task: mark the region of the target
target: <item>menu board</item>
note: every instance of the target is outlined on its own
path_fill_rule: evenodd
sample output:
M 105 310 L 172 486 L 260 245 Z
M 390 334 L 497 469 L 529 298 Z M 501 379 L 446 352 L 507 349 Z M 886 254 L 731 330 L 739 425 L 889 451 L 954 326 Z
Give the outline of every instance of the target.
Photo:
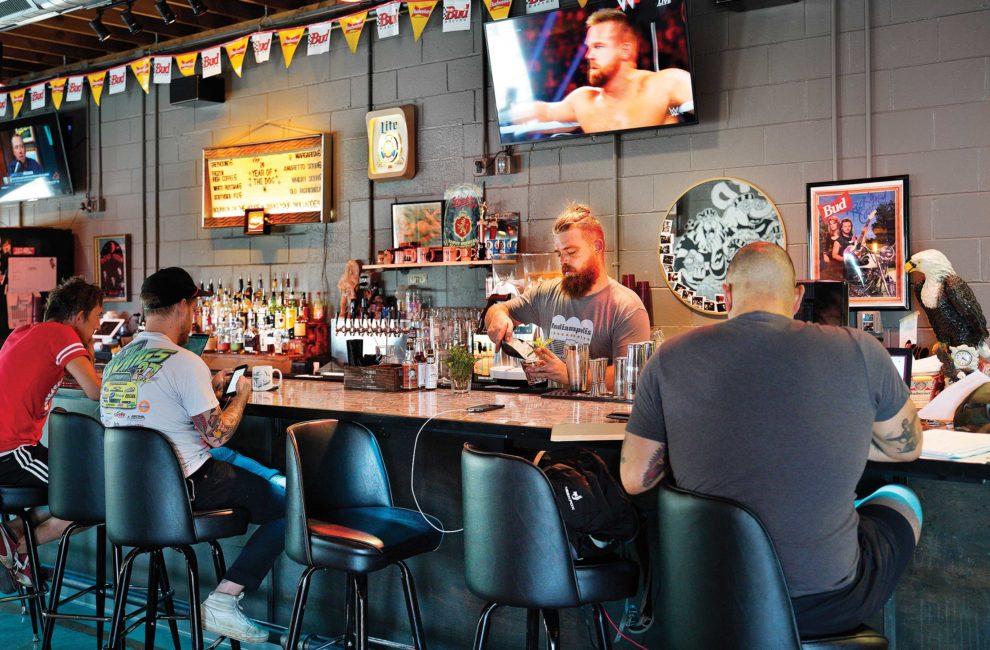
M 247 209 L 263 208 L 273 224 L 331 221 L 330 182 L 331 166 L 330 139 L 326 133 L 278 141 L 203 149 L 203 228 L 243 226 Z

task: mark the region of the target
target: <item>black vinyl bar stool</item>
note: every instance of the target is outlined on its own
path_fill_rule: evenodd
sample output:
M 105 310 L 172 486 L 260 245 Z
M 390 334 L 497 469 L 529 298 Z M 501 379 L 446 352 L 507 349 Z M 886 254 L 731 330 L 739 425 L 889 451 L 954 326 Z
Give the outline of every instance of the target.
M 659 491 L 660 544 L 658 561 L 659 593 L 656 619 L 662 621 L 663 647 L 672 650 L 690 650 L 768 648 L 783 650 L 886 650 L 888 643 L 885 637 L 864 625 L 845 634 L 805 639 L 800 638 L 783 572 L 768 532 L 756 515 L 744 506 L 728 499 L 704 495 L 661 484 Z
M 48 502 L 52 516 L 71 522 L 60 538 L 45 618 L 42 650 L 50 650 L 56 621 L 61 619 L 97 622 L 97 648 L 103 648 L 104 624 L 112 620 L 105 610 L 106 594 L 111 587 L 106 578 L 105 492 L 104 487 L 104 429 L 102 423 L 84 414 L 72 413 L 58 407 L 50 413 L 48 424 L 49 474 Z M 96 534 L 96 574 L 94 586 L 83 589 L 62 600 L 61 595 L 72 534 L 94 526 Z M 150 585 L 158 585 L 167 616 L 175 616 L 171 590 L 160 551 L 154 555 L 149 583 L 149 600 L 159 595 L 150 589 Z M 60 607 L 89 593 L 95 593 L 96 615 L 58 613 Z M 115 577 L 122 563 L 122 550 L 116 544 L 112 548 Z M 174 648 L 180 649 L 177 622 L 169 619 Z M 148 610 L 149 625 L 154 626 L 153 610 Z M 136 610 L 133 615 L 146 610 Z
M 295 648 L 299 640 L 310 582 L 314 573 L 328 568 L 346 572 L 348 588 L 346 612 L 345 647 L 368 649 L 367 609 L 367 575 L 395 563 L 401 572 L 409 620 L 416 650 L 427 650 L 413 578 L 404 560 L 437 549 L 443 535 L 427 523 L 419 512 L 393 506 L 390 486 L 379 446 L 373 434 L 365 427 L 349 421 L 319 420 L 292 425 L 288 429 L 286 453 L 287 507 L 286 552 L 291 559 L 306 566 L 298 585 L 285 647 Z M 354 645 L 349 645 L 353 631 Z
M 17 594 L 0 597 L 0 603 L 21 600 L 25 602 L 30 613 L 34 641 L 39 641 L 39 627 L 42 622 L 45 607 L 44 602 L 44 580 L 42 576 L 33 525 L 28 514 L 31 509 L 46 505 L 48 501 L 47 487 L 16 487 L 0 486 L 0 514 L 6 519 L 12 516 L 20 516 L 24 522 L 25 538 L 29 561 L 33 572 L 34 583 L 31 587 L 19 588 Z
M 140 554 L 161 552 L 164 548 L 173 547 L 182 553 L 186 561 L 190 604 L 188 619 L 190 623 L 193 650 L 203 650 L 203 634 L 200 607 L 198 565 L 192 544 L 205 543 L 210 544 L 217 580 L 221 580 L 226 570 L 220 539 L 242 535 L 247 529 L 248 513 L 241 509 L 223 509 L 194 513 L 179 461 L 168 438 L 156 430 L 138 427 L 106 428 L 104 443 L 104 464 L 106 497 L 106 533 L 114 545 L 134 547 L 124 558 L 116 583 L 113 619 L 108 647 L 123 646 L 124 628 L 124 610 L 134 561 Z M 156 589 L 149 589 L 148 615 L 157 611 Z M 152 584 L 156 584 L 157 562 L 151 561 Z M 230 639 L 231 648 L 239 650 L 240 643 Z M 150 627 L 152 648 L 154 626 Z M 166 616 L 161 618 L 172 620 L 178 617 Z M 222 636 L 211 648 L 223 641 Z
M 549 650 L 559 650 L 559 609 L 590 605 L 594 608 L 599 650 L 609 650 L 612 646 L 601 603 L 634 596 L 637 592 L 639 572 L 634 562 L 617 557 L 573 562 L 563 520 L 556 504 L 549 481 L 537 466 L 523 458 L 499 453 L 483 452 L 465 443 L 461 458 L 464 523 L 465 574 L 469 590 L 487 602 L 479 621 L 474 646 L 475 650 L 482 650 L 486 646 L 494 610 L 501 605 L 528 609 L 527 649 L 535 649 L 538 641 L 539 613 L 543 616 Z

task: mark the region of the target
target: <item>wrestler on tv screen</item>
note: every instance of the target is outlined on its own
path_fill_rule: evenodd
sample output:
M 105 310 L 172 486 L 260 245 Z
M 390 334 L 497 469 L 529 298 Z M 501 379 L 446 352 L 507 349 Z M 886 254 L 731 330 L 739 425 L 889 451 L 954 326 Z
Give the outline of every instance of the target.
M 684 0 L 655 3 L 643 0 L 624 9 L 613 5 L 589 5 L 486 23 L 486 37 L 502 145 L 578 135 L 697 123 L 694 99 Z

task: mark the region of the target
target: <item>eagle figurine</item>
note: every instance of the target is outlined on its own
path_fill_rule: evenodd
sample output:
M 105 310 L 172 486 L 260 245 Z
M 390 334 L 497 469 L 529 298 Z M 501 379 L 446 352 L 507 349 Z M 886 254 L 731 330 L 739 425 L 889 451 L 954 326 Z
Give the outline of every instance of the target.
M 905 268 L 907 272 L 918 271 L 924 274 L 924 282 L 914 284 L 915 294 L 926 314 L 938 343 L 938 357 L 942 362 L 942 369 L 946 383 L 955 382 L 961 370 L 965 374 L 978 369 L 980 358 L 990 360 L 987 322 L 982 309 L 971 288 L 955 271 L 946 256 L 938 250 L 929 249 L 915 254 L 907 261 Z

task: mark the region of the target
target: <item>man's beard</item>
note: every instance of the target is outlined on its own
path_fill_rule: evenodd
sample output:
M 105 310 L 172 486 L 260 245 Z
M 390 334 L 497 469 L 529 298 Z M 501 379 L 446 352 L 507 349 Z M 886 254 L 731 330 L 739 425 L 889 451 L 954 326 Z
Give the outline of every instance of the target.
M 562 282 L 561 287 L 564 293 L 571 298 L 578 298 L 582 297 L 587 293 L 597 280 L 599 275 L 598 269 L 594 265 L 590 265 L 585 268 L 576 272 L 572 275 L 565 275 Z
M 610 69 L 607 69 L 601 66 L 589 66 L 588 76 L 588 80 L 591 85 L 595 87 L 602 87 L 608 83 L 613 77 L 615 72 L 614 67 Z

